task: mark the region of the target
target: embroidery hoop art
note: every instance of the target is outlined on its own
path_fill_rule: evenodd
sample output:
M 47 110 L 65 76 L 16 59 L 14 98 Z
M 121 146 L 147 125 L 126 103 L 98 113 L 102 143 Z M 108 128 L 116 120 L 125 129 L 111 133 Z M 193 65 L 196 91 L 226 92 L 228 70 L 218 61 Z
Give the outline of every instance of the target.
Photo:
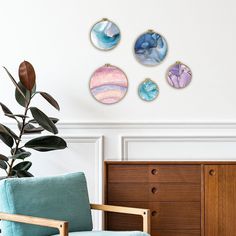
M 181 90 L 188 87 L 192 82 L 193 75 L 192 71 L 189 66 L 185 64 L 180 61 L 176 61 L 175 63 L 169 66 L 166 72 L 166 81 L 168 85 L 174 89 Z M 168 80 L 169 72 L 172 67 L 176 65 L 177 65 L 179 64 L 183 65 L 188 68 L 191 74 L 191 79 L 189 83 L 184 87 L 180 87 L 178 88 L 171 85 Z
M 89 38 L 91 43 L 95 49 L 102 51 L 108 51 L 112 50 L 117 47 L 121 40 L 121 34 L 120 27 L 115 23 L 109 19 L 107 18 L 102 18 L 102 19 L 94 23 L 91 28 L 89 32 Z M 114 46 L 110 48 L 106 48 L 108 49 L 104 48 L 105 49 L 96 46 L 93 41 L 92 38 L 92 31 L 95 26 L 99 23 L 104 22 L 102 21 L 107 21 L 112 23 L 113 24 L 119 29 L 120 37 L 118 41 L 115 46 Z
M 138 88 L 138 95 L 141 100 L 148 103 L 151 102 L 152 102 L 158 98 L 160 93 L 160 90 L 158 84 L 156 82 L 149 78 L 144 79 L 139 85 Z M 151 100 L 150 101 L 142 98 L 140 95 L 140 91 L 139 90 L 142 84 L 148 81 L 149 81 L 150 81 L 156 85 L 157 87 L 158 92 L 156 96 Z
M 113 105 L 118 103 L 122 101 L 126 96 L 128 92 L 129 86 L 129 82 L 128 78 L 126 74 L 123 70 L 118 67 L 108 63 L 107 63 L 102 66 L 98 67 L 92 74 L 89 81 L 89 89 L 90 93 L 94 100 L 101 104 L 106 105 Z M 127 86 L 125 94 L 117 101 L 113 103 L 104 103 L 100 101 L 96 98 L 92 92 L 90 87 L 91 81 L 95 73 L 98 69 L 99 69 L 103 67 L 113 67 L 120 71 L 125 77 L 126 78 Z
M 142 65 L 148 67 L 154 67 L 159 65 L 166 60 L 167 57 L 169 52 L 169 48 L 168 43 L 165 37 L 160 33 L 152 29 L 149 29 L 143 33 L 139 34 L 137 38 L 135 40 L 133 44 L 133 54 L 137 62 Z M 163 60 L 161 60 L 161 62 L 157 64 L 154 65 L 146 64 L 141 63 L 138 59 L 135 52 L 135 45 L 137 41 L 142 35 L 147 34 L 149 33 L 155 33 L 161 36 L 165 41 L 167 46 L 166 50 L 166 54 Z

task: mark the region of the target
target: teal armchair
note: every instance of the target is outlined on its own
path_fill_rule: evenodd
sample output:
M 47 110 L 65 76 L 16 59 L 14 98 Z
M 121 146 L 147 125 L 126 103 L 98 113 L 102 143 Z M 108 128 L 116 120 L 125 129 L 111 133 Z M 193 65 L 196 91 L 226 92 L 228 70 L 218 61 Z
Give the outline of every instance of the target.
M 148 209 L 133 208 L 95 204 L 90 204 L 89 201 L 86 180 L 84 174 L 80 172 L 61 176 L 49 177 L 39 177 L 15 179 L 8 179 L 0 181 L 0 211 L 1 227 L 3 236 L 132 236 L 149 236 L 150 224 L 150 213 Z M 133 214 L 143 216 L 143 232 L 135 231 L 112 231 L 92 231 L 93 228 L 92 224 L 91 209 L 128 214 Z

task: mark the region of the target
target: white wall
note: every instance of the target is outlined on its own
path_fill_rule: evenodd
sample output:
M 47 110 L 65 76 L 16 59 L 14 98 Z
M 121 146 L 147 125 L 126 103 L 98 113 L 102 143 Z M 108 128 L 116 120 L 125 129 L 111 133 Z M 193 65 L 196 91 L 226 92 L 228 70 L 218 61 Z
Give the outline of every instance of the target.
M 48 154 L 35 152 L 31 159 L 34 163 L 31 171 L 36 175 L 51 175 L 83 170 L 87 174 L 89 185 L 90 197 L 92 201 L 102 201 L 102 158 L 117 160 L 236 160 L 236 95 L 235 91 L 236 83 L 234 72 L 236 49 L 236 16 L 235 12 L 236 4 L 235 0 L 150 0 L 144 1 L 112 0 L 101 0 L 97 1 L 87 0 L 0 0 L 0 64 L 6 66 L 16 77 L 19 63 L 24 60 L 31 61 L 36 70 L 38 90 L 50 92 L 57 99 L 61 106 L 61 112 L 57 113 L 43 99 L 37 98 L 34 104 L 40 106 L 48 115 L 60 117 L 61 122 L 59 125 L 60 133 L 68 142 L 69 149 Z M 96 102 L 90 94 L 88 87 L 90 77 L 94 70 L 105 63 L 111 63 L 123 69 L 127 74 L 130 86 L 127 96 L 118 104 L 107 106 Z M 165 61 L 160 65 L 152 68 L 143 66 L 135 60 L 132 50 L 135 38 L 148 29 L 153 29 L 164 35 L 169 45 L 169 53 Z M 102 52 L 94 48 L 89 41 L 89 32 L 92 25 L 103 17 L 109 18 L 119 25 L 123 37 L 118 47 L 109 52 Z M 178 60 L 183 61 L 193 70 L 193 80 L 187 88 L 180 91 L 172 88 L 166 83 L 165 74 L 168 66 Z M 159 98 L 151 103 L 142 102 L 137 95 L 137 86 L 147 76 L 158 82 L 160 89 Z M 17 113 L 21 111 L 14 100 L 14 87 L 1 68 L 0 73 L 0 100 Z M 1 122 L 10 122 L 4 116 L 0 115 Z M 4 152 L 4 145 L 0 142 L 0 151 Z
M 236 4 L 234 0 L 180 0 L 176 1 L 166 0 L 129 1 L 125 0 L 102 0 L 98 1 L 88 0 L 0 0 L 0 28 L 1 32 L 0 45 L 0 64 L 7 66 L 13 74 L 17 74 L 18 64 L 25 59 L 32 62 L 37 72 L 38 89 L 50 91 L 61 103 L 61 119 L 65 121 L 151 121 L 236 121 L 236 102 L 234 73 L 236 48 L 235 44 L 236 32 L 235 23 L 236 19 L 235 10 Z M 93 70 L 107 62 L 121 67 L 127 74 L 130 85 L 128 93 L 125 99 L 116 105 L 106 106 L 98 103 L 91 97 L 88 87 L 88 83 Z M 143 66 L 135 60 L 132 50 L 135 38 L 148 29 L 154 29 L 166 37 L 169 47 L 169 53 L 166 59 L 161 65 L 151 68 Z M 109 52 L 102 52 L 94 48 L 89 41 L 89 32 L 92 25 L 103 17 L 110 18 L 118 24 L 121 30 L 122 38 L 117 48 Z M 165 76 L 166 68 L 178 59 L 190 66 L 193 72 L 193 81 L 189 87 L 180 91 L 175 90 L 166 83 Z M 160 96 L 155 102 L 148 104 L 140 100 L 137 95 L 137 85 L 146 77 L 151 77 L 160 85 Z M 8 98 L 13 88 L 1 70 L 0 100 L 9 103 Z M 46 106 L 44 109 L 50 111 Z

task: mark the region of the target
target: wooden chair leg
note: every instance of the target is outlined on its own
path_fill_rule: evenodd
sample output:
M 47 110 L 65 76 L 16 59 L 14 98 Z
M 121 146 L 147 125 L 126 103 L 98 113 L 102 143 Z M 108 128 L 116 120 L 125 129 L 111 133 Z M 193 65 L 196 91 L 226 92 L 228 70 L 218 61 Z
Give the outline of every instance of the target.
M 150 211 L 148 210 L 146 211 L 144 211 L 143 214 L 143 231 L 149 234 L 150 234 L 150 228 L 151 230 L 150 223 Z
M 66 223 L 61 224 L 59 229 L 60 235 L 61 236 L 68 236 L 68 222 L 64 222 Z

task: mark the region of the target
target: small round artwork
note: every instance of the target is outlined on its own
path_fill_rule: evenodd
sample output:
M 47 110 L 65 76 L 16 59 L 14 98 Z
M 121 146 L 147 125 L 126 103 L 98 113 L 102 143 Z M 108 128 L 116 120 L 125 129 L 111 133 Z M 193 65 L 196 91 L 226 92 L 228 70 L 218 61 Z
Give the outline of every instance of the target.
M 126 94 L 128 89 L 128 80 L 125 74 L 122 70 L 117 67 L 112 65 L 106 64 L 106 65 L 99 68 L 94 72 L 90 80 L 90 84 L 89 85 L 91 93 L 96 100 L 104 104 L 113 104 L 118 102 L 122 100 Z
M 156 83 L 150 79 L 146 79 L 146 80 L 142 82 L 139 86 L 138 91 L 138 93 L 141 99 L 145 101 L 152 101 L 157 97 L 159 93 L 159 89 Z
M 135 55 L 137 59 L 141 64 L 150 66 L 154 66 L 160 64 L 165 58 L 167 54 L 168 48 L 167 42 L 166 42 L 165 38 L 158 33 L 155 32 L 151 30 L 148 31 L 140 36 L 139 36 L 135 43 L 134 49 Z
M 192 79 L 192 73 L 189 67 L 184 64 L 180 62 L 177 62 L 169 68 L 167 74 L 167 80 L 170 85 L 175 88 L 179 89 L 184 88 L 187 86 L 188 86 Z
M 92 44 L 97 48 L 101 50 L 110 50 L 114 48 L 119 43 L 121 35 L 118 27 L 116 24 L 109 20 L 104 18 L 105 19 L 103 19 L 95 24 L 92 28 L 90 32 L 90 36 Z

